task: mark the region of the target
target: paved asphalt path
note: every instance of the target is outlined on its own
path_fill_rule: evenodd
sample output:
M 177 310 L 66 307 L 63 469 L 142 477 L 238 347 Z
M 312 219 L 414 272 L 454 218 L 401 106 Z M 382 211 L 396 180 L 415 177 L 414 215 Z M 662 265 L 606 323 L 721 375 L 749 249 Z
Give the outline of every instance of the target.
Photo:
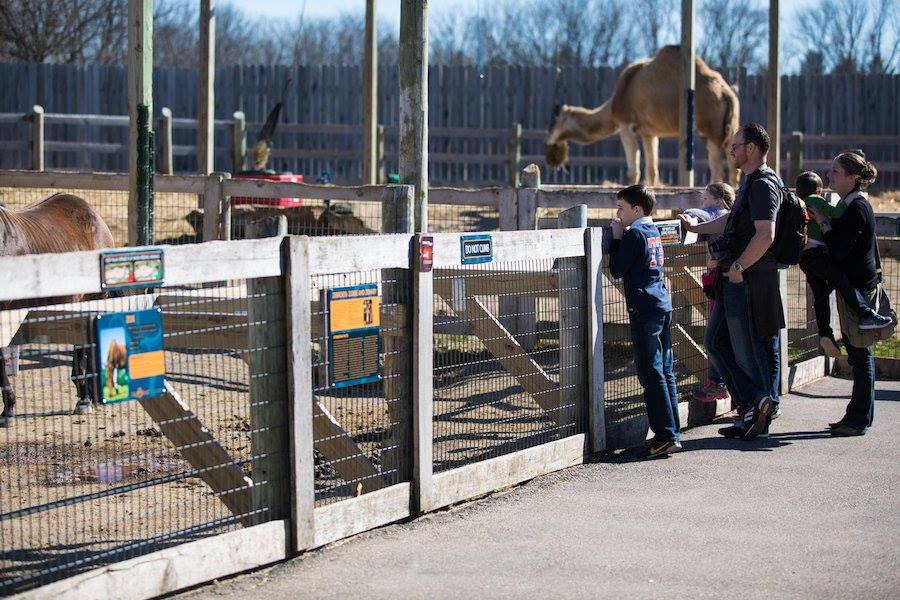
M 848 381 L 824 378 L 783 399 L 783 416 L 774 423 L 771 438 L 747 442 L 726 440 L 715 433 L 720 424 L 696 428 L 687 433 L 683 453 L 663 460 L 640 461 L 629 451 L 538 479 L 497 495 L 405 523 L 384 527 L 252 574 L 209 585 L 183 595 L 188 598 L 274 599 L 279 598 L 810 598 L 900 598 L 900 444 L 900 382 L 878 383 L 875 425 L 865 437 L 832 439 L 823 428 L 841 415 L 851 386 Z

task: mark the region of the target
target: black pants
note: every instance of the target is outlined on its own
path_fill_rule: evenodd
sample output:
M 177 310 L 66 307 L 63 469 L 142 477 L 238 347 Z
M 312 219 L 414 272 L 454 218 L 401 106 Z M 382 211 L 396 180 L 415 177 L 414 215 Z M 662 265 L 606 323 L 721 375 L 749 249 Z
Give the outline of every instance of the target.
M 861 292 L 852 285 L 844 272 L 837 267 L 831 260 L 824 247 L 814 247 L 803 252 L 800 259 L 799 266 L 806 276 L 814 297 L 814 310 L 819 336 L 834 338 L 834 332 L 830 325 L 831 318 L 829 298 L 831 291 L 836 291 L 840 294 L 851 309 L 857 312 L 860 317 L 869 316 L 874 312 Z

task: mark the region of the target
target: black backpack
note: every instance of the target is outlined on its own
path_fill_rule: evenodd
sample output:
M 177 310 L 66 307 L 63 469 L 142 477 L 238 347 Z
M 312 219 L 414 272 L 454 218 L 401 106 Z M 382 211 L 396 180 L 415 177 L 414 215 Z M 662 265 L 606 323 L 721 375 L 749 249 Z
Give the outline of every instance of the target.
M 807 226 L 809 218 L 805 202 L 777 179 L 773 177 L 781 194 L 781 203 L 776 218 L 776 227 L 774 240 L 770 248 L 777 263 L 781 265 L 795 265 L 799 263 L 801 254 L 807 242 Z M 764 176 L 770 174 L 774 176 L 774 172 L 766 171 Z

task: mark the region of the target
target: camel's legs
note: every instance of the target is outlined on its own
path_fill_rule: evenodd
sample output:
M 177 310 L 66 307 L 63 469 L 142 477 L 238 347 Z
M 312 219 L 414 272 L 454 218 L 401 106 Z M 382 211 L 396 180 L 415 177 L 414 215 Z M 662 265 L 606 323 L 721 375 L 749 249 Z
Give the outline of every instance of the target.
M 709 160 L 710 176 L 711 177 L 710 182 L 731 182 L 724 179 L 724 172 L 722 164 L 722 151 L 718 144 L 712 140 L 706 138 L 705 143 L 707 150 Z
M 9 376 L 8 370 L 9 360 L 11 360 L 10 352 L 10 348 L 0 348 L 0 389 L 2 389 L 3 411 L 0 417 L 0 427 L 4 427 L 8 426 L 11 420 L 15 415 L 15 407 L 16 399 Z
M 645 160 L 645 172 L 644 174 L 645 184 L 649 186 L 657 186 L 660 184 L 659 180 L 658 161 L 658 137 L 650 135 L 644 135 L 642 138 Z
M 623 125 L 618 132 L 623 145 L 627 163 L 628 184 L 633 184 L 638 183 L 640 176 L 640 151 L 637 136 L 627 125 Z

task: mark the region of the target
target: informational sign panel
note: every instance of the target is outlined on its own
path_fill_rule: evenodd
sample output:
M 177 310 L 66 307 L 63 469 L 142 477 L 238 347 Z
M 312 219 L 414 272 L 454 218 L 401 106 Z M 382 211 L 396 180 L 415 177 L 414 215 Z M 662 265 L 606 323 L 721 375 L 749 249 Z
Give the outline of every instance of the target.
M 161 312 L 159 308 L 133 312 L 111 313 L 97 315 L 95 324 L 97 347 L 97 362 L 99 374 L 100 402 L 106 404 L 160 396 L 164 394 L 165 366 Z
M 141 249 L 143 250 L 103 252 L 100 256 L 101 263 L 100 268 L 101 286 L 102 290 L 159 286 L 163 284 L 164 268 L 163 251 L 159 249 Z
M 360 285 L 327 290 L 328 314 L 328 326 L 329 382 L 330 386 L 339 388 L 376 381 L 380 378 L 380 356 L 382 349 L 382 341 L 380 321 L 380 300 L 377 283 L 369 283 Z
M 681 230 L 681 224 L 679 220 L 665 220 L 663 221 L 656 221 L 655 224 L 659 232 L 663 246 L 668 246 L 679 245 L 682 243 Z
M 461 264 L 467 264 L 487 263 L 493 261 L 493 252 L 492 239 L 490 235 L 482 234 L 477 235 L 471 235 L 461 236 L 460 240 L 461 246 Z

